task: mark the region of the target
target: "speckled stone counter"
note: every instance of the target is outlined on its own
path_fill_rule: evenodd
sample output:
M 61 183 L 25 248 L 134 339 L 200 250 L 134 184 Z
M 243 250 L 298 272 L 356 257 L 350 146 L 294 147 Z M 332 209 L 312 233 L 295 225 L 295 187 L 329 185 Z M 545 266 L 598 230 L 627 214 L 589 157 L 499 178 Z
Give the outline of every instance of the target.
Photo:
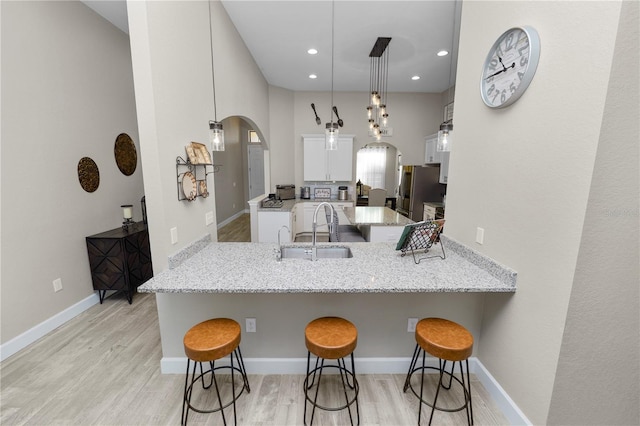
M 413 223 L 414 221 L 406 217 L 387 207 L 376 207 L 363 206 L 359 207 L 348 207 L 343 209 L 346 216 L 351 223 L 357 225 L 374 225 L 397 226 L 402 226 Z
M 173 269 L 165 270 L 138 288 L 139 292 L 162 293 L 396 293 L 419 292 L 516 292 L 516 272 L 497 263 L 458 243 L 443 236 L 446 259 L 436 258 L 425 259 L 416 265 L 410 253 L 403 257 L 393 243 L 338 243 L 351 248 L 354 257 L 347 259 L 321 259 L 315 262 L 305 259 L 288 259 L 276 260 L 277 245 L 266 243 L 211 243 Z M 429 255 L 436 255 L 442 252 L 437 244 L 430 250 Z M 288 246 L 311 246 L 303 243 Z M 319 245 L 337 245 L 332 243 L 319 243 Z

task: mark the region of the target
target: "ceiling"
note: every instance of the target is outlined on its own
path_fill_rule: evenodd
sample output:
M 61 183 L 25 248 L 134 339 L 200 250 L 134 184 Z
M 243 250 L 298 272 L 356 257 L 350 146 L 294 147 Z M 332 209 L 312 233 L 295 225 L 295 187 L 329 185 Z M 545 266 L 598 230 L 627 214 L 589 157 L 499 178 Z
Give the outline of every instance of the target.
M 223 5 L 269 84 L 296 91 L 331 91 L 332 7 L 334 8 L 334 26 L 333 81 L 335 91 L 369 91 L 370 63 L 369 53 L 378 37 L 392 37 L 389 47 L 389 72 L 387 90 L 391 92 L 413 92 L 442 93 L 454 83 L 461 8 L 459 0 L 413 0 L 409 1 L 391 0 L 364 1 L 360 0 L 313 1 L 307 0 L 221 0 Z M 86 0 L 86 4 L 122 30 L 128 32 L 125 0 L 99 1 Z M 435 54 L 443 49 L 453 53 L 441 58 Z M 312 47 L 318 49 L 318 54 L 310 55 L 305 52 Z M 313 73 L 319 77 L 313 80 L 307 77 Z M 411 80 L 414 75 L 420 76 L 420 80 Z

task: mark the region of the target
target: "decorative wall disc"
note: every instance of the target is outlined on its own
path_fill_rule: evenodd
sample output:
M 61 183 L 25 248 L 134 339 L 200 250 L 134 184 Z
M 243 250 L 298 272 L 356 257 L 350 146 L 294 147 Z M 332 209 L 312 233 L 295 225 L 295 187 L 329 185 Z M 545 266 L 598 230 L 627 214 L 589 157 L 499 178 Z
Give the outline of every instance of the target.
M 114 149 L 115 160 L 119 169 L 124 175 L 129 176 L 134 173 L 137 165 L 137 152 L 134 143 L 128 134 L 124 133 L 120 133 L 116 139 Z
M 99 171 L 97 164 L 91 158 L 87 157 L 83 157 L 78 164 L 78 176 L 80 184 L 84 190 L 90 193 L 96 191 L 99 185 L 100 180 Z

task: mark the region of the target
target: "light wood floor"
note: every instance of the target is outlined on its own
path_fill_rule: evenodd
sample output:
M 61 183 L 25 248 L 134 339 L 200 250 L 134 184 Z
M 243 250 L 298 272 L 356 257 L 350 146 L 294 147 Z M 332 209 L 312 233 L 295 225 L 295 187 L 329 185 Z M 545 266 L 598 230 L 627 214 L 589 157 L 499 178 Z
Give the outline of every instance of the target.
M 128 304 L 124 296 L 116 295 L 93 307 L 1 363 L 0 424 L 5 425 L 155 425 L 180 424 L 181 402 L 185 376 L 179 374 L 167 375 L 160 374 L 161 347 L 155 297 L 151 294 L 135 294 L 132 306 Z M 303 375 L 249 375 L 251 392 L 241 396 L 238 402 L 238 423 L 244 425 L 303 425 L 304 398 L 301 390 Z M 405 375 L 359 375 L 361 420 L 362 425 L 417 425 L 417 403 L 410 391 L 406 394 L 401 391 Z M 480 383 L 472 375 L 472 391 L 475 423 L 481 425 L 506 424 L 506 420 L 498 410 Z M 314 421 L 317 426 L 349 424 L 347 411 L 334 413 L 319 411 Z M 437 413 L 433 424 L 457 425 L 466 423 L 463 413 Z M 202 414 L 191 412 L 188 424 L 222 424 L 219 413 Z M 407 348 L 407 356 L 411 355 L 413 348 Z M 228 407 L 227 416 L 233 415 Z
M 116 294 L 101 305 L 97 305 L 0 364 L 0 425 L 36 424 L 159 425 L 180 423 L 181 400 L 184 383 L 184 375 L 161 375 L 159 369 L 161 349 L 155 298 L 152 294 L 137 294 L 131 306 L 123 296 Z M 238 402 L 238 423 L 248 425 L 292 425 L 303 424 L 304 397 L 302 391 L 303 375 L 250 375 L 251 392 L 243 395 Z M 361 425 L 412 425 L 417 423 L 417 403 L 414 395 L 402 393 L 404 375 L 359 375 Z M 506 424 L 506 420 L 495 406 L 480 383 L 474 378 L 472 382 L 475 424 Z M 228 242 L 250 242 L 249 214 L 244 214 L 218 231 L 218 240 Z M 349 424 L 348 412 L 317 412 L 314 421 L 315 425 L 338 425 Z M 189 416 L 189 424 L 222 424 L 220 414 L 201 414 L 192 412 Z M 433 423 L 455 425 L 466 423 L 463 412 L 449 414 L 437 413 Z M 337 375 L 322 384 L 331 391 L 325 404 L 333 404 L 332 398 L 342 395 L 334 380 Z M 210 395 L 194 391 L 194 398 L 210 403 Z M 232 412 L 230 408 L 226 409 L 227 420 L 231 420 Z M 428 416 L 428 407 L 422 414 Z
M 251 242 L 250 221 L 250 214 L 246 213 L 224 226 L 218 230 L 218 242 Z

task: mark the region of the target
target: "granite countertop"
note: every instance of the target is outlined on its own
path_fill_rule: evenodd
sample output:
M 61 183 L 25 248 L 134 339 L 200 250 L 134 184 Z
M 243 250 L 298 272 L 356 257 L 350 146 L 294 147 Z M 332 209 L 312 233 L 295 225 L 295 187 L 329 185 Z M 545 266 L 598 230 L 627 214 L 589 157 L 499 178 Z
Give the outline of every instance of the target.
M 297 198 L 295 199 L 283 200 L 282 199 L 283 203 L 282 207 L 276 208 L 261 207 L 258 203 L 257 210 L 263 212 L 271 211 L 272 212 L 291 212 L 297 203 L 317 203 L 325 201 L 333 203 L 354 203 L 353 199 L 345 200 L 339 200 L 336 198 L 322 198 L 324 199 L 319 198 L 301 199 Z
M 346 207 L 343 210 L 348 220 L 355 225 L 375 225 L 398 226 L 402 226 L 414 223 L 414 221 L 406 217 L 387 207 L 375 207 L 361 206 L 359 207 Z
M 138 288 L 138 292 L 159 293 L 380 293 L 433 292 L 515 292 L 517 273 L 442 235 L 447 259 L 436 257 L 423 260 L 416 265 L 410 252 L 403 258 L 392 243 L 338 243 L 351 248 L 354 257 L 349 259 L 321 259 L 315 262 L 305 259 L 288 259 L 276 260 L 277 244 L 263 243 L 210 243 L 175 268 L 163 271 Z M 441 255 L 441 247 L 437 244 L 430 249 L 428 255 Z M 338 245 L 335 243 L 318 243 L 325 246 Z M 303 243 L 286 246 L 311 246 Z

